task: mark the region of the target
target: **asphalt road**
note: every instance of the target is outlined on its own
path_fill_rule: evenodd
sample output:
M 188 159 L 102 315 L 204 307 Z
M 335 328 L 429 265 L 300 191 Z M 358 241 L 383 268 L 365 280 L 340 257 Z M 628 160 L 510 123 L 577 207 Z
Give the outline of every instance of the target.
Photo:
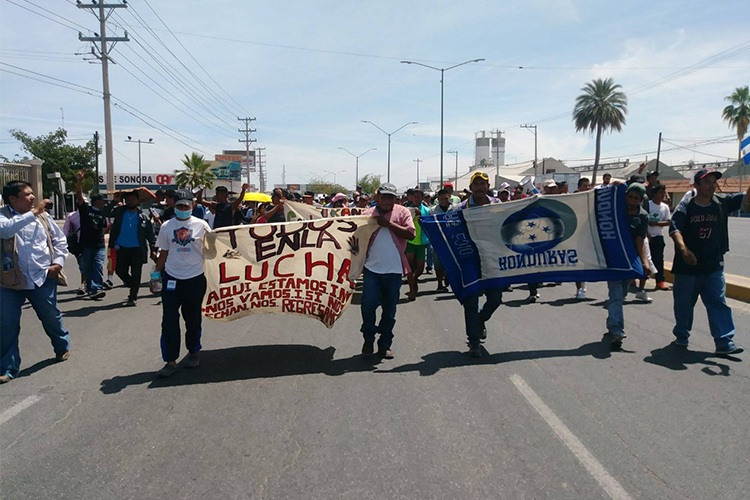
M 417 301 L 399 306 L 394 359 L 375 364 L 360 359 L 359 308 L 353 304 L 331 331 L 311 319 L 283 316 L 256 316 L 229 323 L 204 322 L 202 365 L 196 370 L 182 369 L 170 379 L 158 381 L 160 307 L 158 297 L 143 298 L 134 309 L 119 306 L 127 291 L 118 287 L 101 302 L 77 299 L 72 289 L 60 293 L 65 322 L 73 337 L 72 356 L 66 363 L 52 363 L 52 350 L 32 310 L 25 309 L 22 320 L 23 376 L 0 388 L 0 492 L 7 499 L 154 499 L 171 498 L 244 499 L 420 498 L 605 499 L 747 499 L 747 480 L 750 475 L 750 352 L 731 358 L 715 357 L 704 311 L 699 308 L 691 350 L 682 353 L 669 346 L 672 326 L 671 294 L 654 292 L 652 305 L 627 303 L 625 351 L 612 353 L 603 341 L 605 285 L 589 284 L 590 301 L 573 302 L 574 284 L 542 288 L 540 304 L 521 305 L 527 291 L 515 289 L 488 324 L 487 355 L 477 361 L 465 355 L 462 310 L 452 296 L 433 294 L 434 281 L 427 281 Z M 733 301 L 739 343 L 750 344 L 750 306 Z
M 725 256 L 725 272 L 731 274 L 747 277 L 750 277 L 750 218 L 745 218 L 729 217 L 730 251 Z M 674 251 L 674 245 L 671 240 L 667 240 L 667 244 L 665 248 L 665 260 L 673 261 Z

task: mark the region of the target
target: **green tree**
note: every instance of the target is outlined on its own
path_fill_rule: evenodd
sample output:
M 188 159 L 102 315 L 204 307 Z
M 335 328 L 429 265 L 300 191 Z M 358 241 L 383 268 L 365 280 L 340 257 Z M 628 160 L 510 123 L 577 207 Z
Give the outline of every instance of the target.
M 364 176 L 360 178 L 357 184 L 362 187 L 364 193 L 371 194 L 375 193 L 381 184 L 381 178 L 382 177 L 369 173 Z
M 71 145 L 66 143 L 67 131 L 61 128 L 46 135 L 34 137 L 20 130 L 10 130 L 10 135 L 22 143 L 22 148 L 30 156 L 44 161 L 42 168 L 44 197 L 50 196 L 55 189 L 55 185 L 52 180 L 47 178 L 48 173 L 59 172 L 69 189 L 74 189 L 77 171 L 86 170 L 87 174 L 83 181 L 83 190 L 89 193 L 97 182 L 94 171 L 96 150 L 93 138 L 82 146 Z
M 592 135 L 596 132 L 596 146 L 592 185 L 596 184 L 597 173 L 601 152 L 601 137 L 603 132 L 615 130 L 620 132 L 626 121 L 625 116 L 627 112 L 627 98 L 624 92 L 620 91 L 621 85 L 615 84 L 612 78 L 596 79 L 582 87 L 583 94 L 577 96 L 573 114 L 573 119 L 576 131 L 587 131 Z
M 728 122 L 730 127 L 736 129 L 738 141 L 741 141 L 747 132 L 750 121 L 750 91 L 748 86 L 736 88 L 730 96 L 725 97 L 725 100 L 732 103 L 725 107 L 722 113 L 723 119 Z M 740 158 L 741 151 L 738 145 L 738 161 Z
M 325 180 L 321 178 L 313 178 L 307 185 L 307 189 L 317 194 L 335 194 L 339 192 L 346 193 L 348 192 L 347 188 L 338 184 L 333 183 Z
M 181 188 L 187 187 L 194 188 L 203 185 L 209 188 L 213 187 L 213 181 L 216 177 L 210 170 L 211 165 L 204 160 L 204 156 L 194 152 L 189 157 L 186 153 L 181 161 L 185 167 L 185 170 L 176 170 L 175 182 Z

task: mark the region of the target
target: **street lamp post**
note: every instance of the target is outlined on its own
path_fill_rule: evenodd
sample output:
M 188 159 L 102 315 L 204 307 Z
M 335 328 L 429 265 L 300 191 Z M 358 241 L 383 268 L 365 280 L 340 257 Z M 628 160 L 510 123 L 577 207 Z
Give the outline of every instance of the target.
M 334 179 L 334 184 L 337 184 L 336 177 L 338 174 L 346 172 L 346 170 L 342 170 L 334 172 L 326 170 L 323 171 L 327 173 L 333 175 Z
M 458 158 L 459 152 L 456 150 L 450 150 L 446 152 L 455 156 L 456 161 L 455 174 L 455 179 L 454 181 L 457 185 L 458 171 Z M 457 189 L 457 186 L 454 186 L 454 189 Z
M 388 149 L 387 158 L 388 156 L 387 165 L 387 182 L 390 182 L 390 160 L 391 140 L 391 136 L 393 135 L 407 126 L 412 124 L 416 124 L 419 122 L 408 122 L 399 128 L 394 131 L 390 133 L 387 132 L 377 125 L 371 121 L 367 120 L 362 120 L 362 123 L 368 123 L 372 125 L 388 136 Z
M 433 70 L 440 71 L 441 75 L 441 123 L 440 148 L 441 152 L 440 159 L 440 182 L 443 183 L 443 168 L 444 156 L 443 152 L 444 132 L 444 72 L 470 63 L 482 62 L 486 60 L 483 58 L 470 60 L 447 68 L 438 68 L 417 62 L 413 61 L 400 61 L 404 64 L 412 64 L 422 66 Z
M 355 168 L 355 190 L 359 182 L 358 169 L 358 164 L 359 158 L 363 156 L 369 152 L 375 150 L 377 150 L 377 148 L 371 148 L 359 155 L 356 155 L 347 149 L 342 147 L 337 148 L 345 151 L 348 153 L 356 159 Z
M 141 144 L 154 144 L 152 137 L 147 141 L 143 141 L 139 139 L 133 141 L 131 136 L 128 136 L 128 139 L 124 142 L 138 143 L 138 177 L 139 186 L 143 185 L 142 179 L 141 158 Z
M 529 130 L 533 129 L 533 131 L 535 142 L 534 168 L 534 175 L 536 176 L 538 175 L 537 168 L 538 161 L 537 154 L 537 125 L 524 124 L 519 126 L 522 128 L 529 129 Z

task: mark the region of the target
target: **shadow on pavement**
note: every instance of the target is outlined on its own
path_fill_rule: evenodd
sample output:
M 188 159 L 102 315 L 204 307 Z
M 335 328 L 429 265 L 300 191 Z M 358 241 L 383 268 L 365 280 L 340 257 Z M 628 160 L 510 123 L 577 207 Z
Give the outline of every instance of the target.
M 101 305 L 94 305 L 82 307 L 78 309 L 65 310 L 62 315 L 65 317 L 85 317 L 97 312 L 114 309 L 127 308 L 121 300 L 116 302 L 107 304 L 99 303 Z
M 31 375 L 47 367 L 58 363 L 55 357 L 51 357 L 40 361 L 24 369 L 20 370 L 18 377 L 23 377 Z
M 349 372 L 373 372 L 378 359 L 374 357 L 366 358 L 359 355 L 341 359 L 333 359 L 335 348 L 331 346 L 325 349 L 308 345 L 260 345 L 201 351 L 201 366 L 194 369 L 185 369 L 180 362 L 180 370 L 170 377 L 163 379 L 156 378 L 156 373 L 163 365 L 157 365 L 153 371 L 143 372 L 106 379 L 101 382 L 100 391 L 105 394 L 114 394 L 130 386 L 148 384 L 148 388 L 154 388 L 211 383 L 312 374 L 323 374 L 331 376 L 339 376 Z
M 729 376 L 731 369 L 728 364 L 720 363 L 708 358 L 715 358 L 735 362 L 742 362 L 742 359 L 734 356 L 720 356 L 710 352 L 692 351 L 684 347 L 678 346 L 672 343 L 664 347 L 651 351 L 651 355 L 644 358 L 645 362 L 678 371 L 683 370 L 687 370 L 688 365 L 705 365 L 701 371 L 709 375 Z
M 465 352 L 453 351 L 444 351 L 432 353 L 424 356 L 422 362 L 404 365 L 388 370 L 379 370 L 375 373 L 400 373 L 418 371 L 421 376 L 433 375 L 441 369 L 480 365 L 494 365 L 508 362 L 548 358 L 592 356 L 597 359 L 607 359 L 612 355 L 609 341 L 601 341 L 588 343 L 574 349 L 560 349 L 502 352 L 488 355 L 484 349 L 484 356 L 480 358 L 470 358 Z

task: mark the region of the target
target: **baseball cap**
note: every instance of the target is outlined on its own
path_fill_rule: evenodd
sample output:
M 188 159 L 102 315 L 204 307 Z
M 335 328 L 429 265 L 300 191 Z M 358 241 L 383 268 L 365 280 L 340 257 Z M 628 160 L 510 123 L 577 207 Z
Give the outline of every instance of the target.
M 470 185 L 472 183 L 478 178 L 486 181 L 489 182 L 489 177 L 485 172 L 481 171 L 475 171 L 471 177 L 470 181 Z
M 332 202 L 345 201 L 347 200 L 347 198 L 345 194 L 342 193 L 338 193 L 332 197 Z
M 192 195 L 188 192 L 184 190 L 176 190 L 174 196 L 174 201 L 175 205 L 192 205 L 193 199 Z
M 646 192 L 646 189 L 644 185 L 636 182 L 634 183 L 629 184 L 626 192 L 629 193 L 633 191 L 637 192 L 641 197 L 645 196 Z
M 655 171 L 649 171 L 646 176 L 647 178 L 651 176 L 655 176 L 659 177 L 659 172 Z
M 697 172 L 694 176 L 694 183 L 698 183 L 701 179 L 709 175 L 715 175 L 717 180 L 722 177 L 722 173 L 710 168 L 703 168 Z
M 557 187 L 558 184 L 557 183 L 554 179 L 548 179 L 544 181 L 543 186 L 544 187 Z
M 638 174 L 635 174 L 631 175 L 628 181 L 628 184 L 637 183 L 641 184 L 645 183 L 645 177 L 642 175 Z
M 104 196 L 100 194 L 93 194 L 91 197 L 91 202 L 104 200 Z
M 449 182 L 445 182 L 447 183 L 444 183 L 443 187 L 447 187 L 454 188 L 453 183 Z
M 397 196 L 397 189 L 395 185 L 390 183 L 384 183 L 378 188 L 377 193 L 380 194 Z

